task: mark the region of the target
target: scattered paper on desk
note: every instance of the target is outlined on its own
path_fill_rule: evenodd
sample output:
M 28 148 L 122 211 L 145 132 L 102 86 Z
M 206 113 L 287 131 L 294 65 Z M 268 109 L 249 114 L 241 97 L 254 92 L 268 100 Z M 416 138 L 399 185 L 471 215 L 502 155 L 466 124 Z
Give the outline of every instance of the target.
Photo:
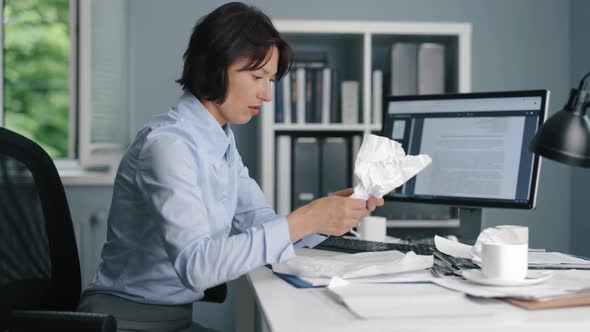
M 413 271 L 390 274 L 384 274 L 373 276 L 362 277 L 351 279 L 346 279 L 358 283 L 415 283 L 432 282 L 435 277 L 433 275 L 429 270 L 424 269 L 424 270 Z M 325 278 L 317 277 L 298 277 L 302 280 L 315 287 L 322 286 L 328 286 L 334 278 L 323 277 Z
M 471 252 L 472 246 L 467 245 L 456 241 L 454 241 L 435 235 L 434 239 L 435 245 L 437 250 L 445 254 L 455 257 L 471 259 L 472 257 Z
M 528 257 L 529 267 L 557 267 L 580 268 L 590 268 L 590 261 L 581 258 L 575 257 L 561 253 L 557 252 L 529 252 Z
M 328 287 L 328 293 L 338 301 L 343 303 L 356 315 L 365 319 L 384 319 L 433 317 L 472 318 L 476 316 L 491 316 L 492 312 L 486 306 L 475 306 L 472 300 L 460 293 L 450 291 L 431 283 L 415 284 L 368 284 L 335 282 Z
M 369 134 L 364 134 L 363 141 L 355 160 L 354 173 L 355 177 L 358 182 L 351 197 L 359 199 L 367 199 L 371 196 L 380 198 L 403 184 L 430 164 L 432 160 L 429 156 L 424 154 L 416 156 L 410 156 L 405 153 L 400 143 L 385 137 Z
M 273 264 L 273 271 L 280 273 L 298 276 L 299 277 L 338 277 L 346 279 L 397 273 L 412 271 L 423 270 L 433 266 L 433 255 L 427 256 L 417 255 L 413 252 L 404 253 L 397 251 L 383 251 L 381 252 L 369 252 L 353 254 L 336 254 L 329 256 L 298 255 L 284 263 L 280 264 Z
M 528 256 L 528 263 L 530 268 L 581 268 L 590 269 L 590 261 L 585 259 L 571 256 L 566 254 L 555 252 L 533 251 L 529 251 Z M 479 257 L 476 257 L 473 253 L 474 251 L 471 246 L 454 241 L 449 240 L 435 235 L 435 245 L 437 250 L 445 254 L 456 257 L 472 259 L 476 262 L 479 262 Z
M 557 271 L 553 271 L 553 277 L 540 284 L 529 286 L 512 287 L 488 286 L 479 285 L 459 278 L 438 278 L 433 280 L 433 282 L 443 287 L 473 296 L 487 298 L 513 298 L 542 301 L 556 298 L 562 296 L 568 296 L 584 290 L 590 286 L 590 271 L 576 270 L 561 270 Z

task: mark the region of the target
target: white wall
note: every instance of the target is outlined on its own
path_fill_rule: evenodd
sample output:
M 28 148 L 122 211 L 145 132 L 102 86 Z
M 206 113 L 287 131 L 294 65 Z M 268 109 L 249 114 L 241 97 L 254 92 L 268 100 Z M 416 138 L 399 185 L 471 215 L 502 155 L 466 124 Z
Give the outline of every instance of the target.
M 580 77 L 582 72 L 590 70 L 588 60 L 589 2 L 582 0 L 565 1 L 559 0 L 449 0 L 445 1 L 429 0 L 322 0 L 274 1 L 273 0 L 248 1 L 259 7 L 273 18 L 291 19 L 326 19 L 471 22 L 473 28 L 472 73 L 472 91 L 482 91 L 547 88 L 552 91 L 551 114 L 564 105 L 573 76 Z M 134 86 L 131 91 L 133 110 L 136 114 L 135 127 L 139 128 L 151 116 L 168 110 L 180 93 L 180 88 L 174 81 L 181 74 L 182 58 L 193 26 L 197 19 L 223 2 L 210 0 L 131 0 L 130 7 L 131 38 L 130 43 L 132 58 L 129 70 Z M 485 210 L 485 224 L 521 224 L 530 226 L 531 246 L 566 251 L 570 250 L 570 238 L 585 243 L 585 235 L 590 235 L 589 225 L 581 220 L 590 220 L 590 208 L 580 213 L 587 205 L 589 175 L 551 161 L 545 161 L 542 169 L 538 202 L 536 211 Z M 97 187 L 68 187 L 67 191 L 74 219 L 78 222 L 87 220 L 93 211 L 109 208 L 111 188 Z M 258 174 L 256 136 L 256 122 L 235 129 L 238 139 L 238 146 L 254 177 Z M 207 309 L 205 323 L 223 331 L 235 330 L 232 283 L 228 305 L 219 307 L 214 305 Z M 241 306 L 249 304 L 236 304 L 237 310 L 245 310 Z
M 572 253 L 583 256 L 590 257 L 590 221 L 590 168 L 574 168 L 572 174 Z M 578 83 L 583 76 L 590 71 L 590 1 L 582 0 L 572 0 L 571 38 L 572 50 L 572 72 L 571 87 L 577 87 Z

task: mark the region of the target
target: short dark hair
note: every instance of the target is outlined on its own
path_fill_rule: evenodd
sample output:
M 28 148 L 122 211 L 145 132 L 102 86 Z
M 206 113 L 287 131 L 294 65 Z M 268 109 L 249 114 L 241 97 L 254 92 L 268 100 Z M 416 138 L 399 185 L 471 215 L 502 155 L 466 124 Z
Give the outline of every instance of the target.
M 214 101 L 221 104 L 225 101 L 228 83 L 228 66 L 238 59 L 244 57 L 250 59 L 249 64 L 240 70 L 256 70 L 264 66 L 268 60 L 267 55 L 274 45 L 278 48 L 279 56 L 276 78 L 278 80 L 290 69 L 292 53 L 291 47 L 281 36 L 267 16 L 256 8 L 239 2 L 231 2 L 221 6 L 199 20 L 193 30 L 188 47 L 183 56 L 184 64 L 182 76 L 177 82 L 199 99 Z

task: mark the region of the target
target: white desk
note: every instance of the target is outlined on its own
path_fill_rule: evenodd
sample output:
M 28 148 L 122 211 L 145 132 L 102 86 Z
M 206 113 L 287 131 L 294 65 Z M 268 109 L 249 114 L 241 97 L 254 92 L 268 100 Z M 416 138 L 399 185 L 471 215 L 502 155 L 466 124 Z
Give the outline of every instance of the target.
M 434 331 L 438 332 L 449 331 L 455 332 L 460 331 L 478 332 L 487 331 L 549 331 L 553 332 L 578 331 L 590 331 L 590 306 L 583 307 L 529 311 L 498 300 L 473 300 L 473 304 L 487 313 L 474 317 L 463 316 L 457 317 L 437 317 L 437 306 L 425 307 L 421 313 L 417 313 L 418 317 L 389 320 L 364 320 L 356 317 L 345 307 L 328 295 L 325 288 L 297 289 L 273 274 L 271 270 L 264 266 L 249 273 L 247 277 L 255 295 L 260 327 L 263 331 L 411 331 Z

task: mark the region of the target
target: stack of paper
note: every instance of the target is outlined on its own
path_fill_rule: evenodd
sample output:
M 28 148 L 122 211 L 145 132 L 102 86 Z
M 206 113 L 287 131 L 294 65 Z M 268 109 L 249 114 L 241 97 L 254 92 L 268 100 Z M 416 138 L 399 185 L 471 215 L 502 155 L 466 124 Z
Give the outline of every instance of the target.
M 404 253 L 397 251 L 370 252 L 354 254 L 345 254 L 301 248 L 296 250 L 298 256 L 282 264 L 273 264 L 273 272 L 295 276 L 314 285 L 327 285 L 332 277 L 336 277 L 365 282 L 404 282 L 429 281 L 433 278 L 426 269 L 433 267 L 433 256 L 416 255 L 414 252 Z
M 492 314 L 486 307 L 473 305 L 473 301 L 459 293 L 453 292 L 429 283 L 403 284 L 367 284 L 351 283 L 341 280 L 335 280 L 328 287 L 328 293 L 338 301 L 343 303 L 358 316 L 367 319 L 423 318 L 432 317 L 472 318 L 479 316 L 491 316 Z

